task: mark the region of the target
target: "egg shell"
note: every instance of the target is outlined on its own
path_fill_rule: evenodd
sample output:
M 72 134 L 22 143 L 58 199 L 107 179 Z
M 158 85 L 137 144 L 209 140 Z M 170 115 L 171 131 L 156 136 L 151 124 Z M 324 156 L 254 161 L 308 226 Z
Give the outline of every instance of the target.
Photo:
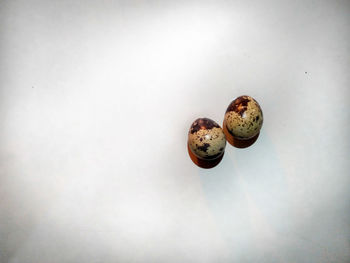
M 226 144 L 226 139 L 223 131 L 221 127 L 214 121 L 210 119 L 206 118 L 199 118 L 193 122 L 190 128 L 188 135 L 188 144 L 191 151 L 199 158 L 208 160 L 217 158 L 221 156 L 224 152 Z
M 263 123 L 263 114 L 260 106 L 256 100 L 249 96 L 245 95 L 237 98 L 233 101 L 229 105 L 225 114 L 225 121 L 227 130 L 236 138 L 244 140 L 249 139 L 255 136 L 259 133 Z

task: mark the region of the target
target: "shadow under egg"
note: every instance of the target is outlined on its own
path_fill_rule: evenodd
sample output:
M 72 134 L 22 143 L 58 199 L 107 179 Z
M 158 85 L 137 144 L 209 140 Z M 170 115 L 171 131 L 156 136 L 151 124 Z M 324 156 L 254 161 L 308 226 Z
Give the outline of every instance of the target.
M 197 157 L 191 150 L 188 143 L 187 142 L 187 147 L 188 153 L 193 163 L 197 165 L 197 166 L 201 168 L 208 169 L 212 168 L 218 165 L 221 161 L 224 155 L 224 152 L 219 156 L 214 159 L 202 159 Z

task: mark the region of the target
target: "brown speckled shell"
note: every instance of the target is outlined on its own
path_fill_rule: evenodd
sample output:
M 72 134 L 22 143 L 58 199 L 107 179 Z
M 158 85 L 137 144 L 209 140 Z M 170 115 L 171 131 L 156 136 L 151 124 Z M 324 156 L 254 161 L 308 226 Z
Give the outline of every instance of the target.
M 190 128 L 188 135 L 188 144 L 191 151 L 199 158 L 208 160 L 217 158 L 221 156 L 224 152 L 226 144 L 226 139 L 222 129 L 217 123 L 210 119 L 206 118 L 199 118 L 193 122 Z
M 263 123 L 263 114 L 259 104 L 256 100 L 249 96 L 244 95 L 237 98 L 229 105 L 225 114 L 225 119 L 227 130 L 235 137 L 242 140 L 249 139 L 255 136 L 259 133 Z

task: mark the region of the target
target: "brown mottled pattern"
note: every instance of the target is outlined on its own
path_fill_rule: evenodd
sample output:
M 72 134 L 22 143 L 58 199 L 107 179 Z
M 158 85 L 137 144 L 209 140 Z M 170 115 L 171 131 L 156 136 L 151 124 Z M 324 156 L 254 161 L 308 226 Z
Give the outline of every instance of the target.
M 190 129 L 188 135 L 188 143 L 191 150 L 198 158 L 205 159 L 214 159 L 222 155 L 224 151 L 226 144 L 226 139 L 222 129 L 218 124 L 210 119 L 204 118 L 199 119 L 195 120 Z
M 234 100 L 229 106 L 226 112 L 225 117 L 226 126 L 228 131 L 235 137 L 241 139 L 248 139 L 253 137 L 258 134 L 262 126 L 263 122 L 263 114 L 259 104 L 258 104 L 256 100 L 249 96 L 241 96 Z
M 243 114 L 246 110 L 249 102 L 250 102 L 250 97 L 248 96 L 241 96 L 237 98 L 228 106 L 226 112 L 233 111 L 243 116 Z
M 200 130 L 201 129 L 211 129 L 215 127 L 218 128 L 220 128 L 220 126 L 214 121 L 210 119 L 206 118 L 199 118 L 193 122 L 191 126 L 190 131 L 192 134 Z

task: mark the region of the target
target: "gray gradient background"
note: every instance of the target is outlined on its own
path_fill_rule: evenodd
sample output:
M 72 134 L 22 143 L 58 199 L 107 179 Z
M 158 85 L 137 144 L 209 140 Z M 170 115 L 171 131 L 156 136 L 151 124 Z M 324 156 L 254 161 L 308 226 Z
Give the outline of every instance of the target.
M 24 1 L 0 1 L 0 262 L 51 262 L 350 262 L 350 139 L 350 74 L 350 1 L 207 1 Z M 195 118 L 205 116 L 222 123 L 225 110 L 231 100 L 241 94 L 249 94 L 259 101 L 264 111 L 265 121 L 260 137 L 252 147 L 242 150 L 228 146 L 222 163 L 214 169 L 204 170 L 195 166 L 188 157 L 186 145 L 188 127 Z

